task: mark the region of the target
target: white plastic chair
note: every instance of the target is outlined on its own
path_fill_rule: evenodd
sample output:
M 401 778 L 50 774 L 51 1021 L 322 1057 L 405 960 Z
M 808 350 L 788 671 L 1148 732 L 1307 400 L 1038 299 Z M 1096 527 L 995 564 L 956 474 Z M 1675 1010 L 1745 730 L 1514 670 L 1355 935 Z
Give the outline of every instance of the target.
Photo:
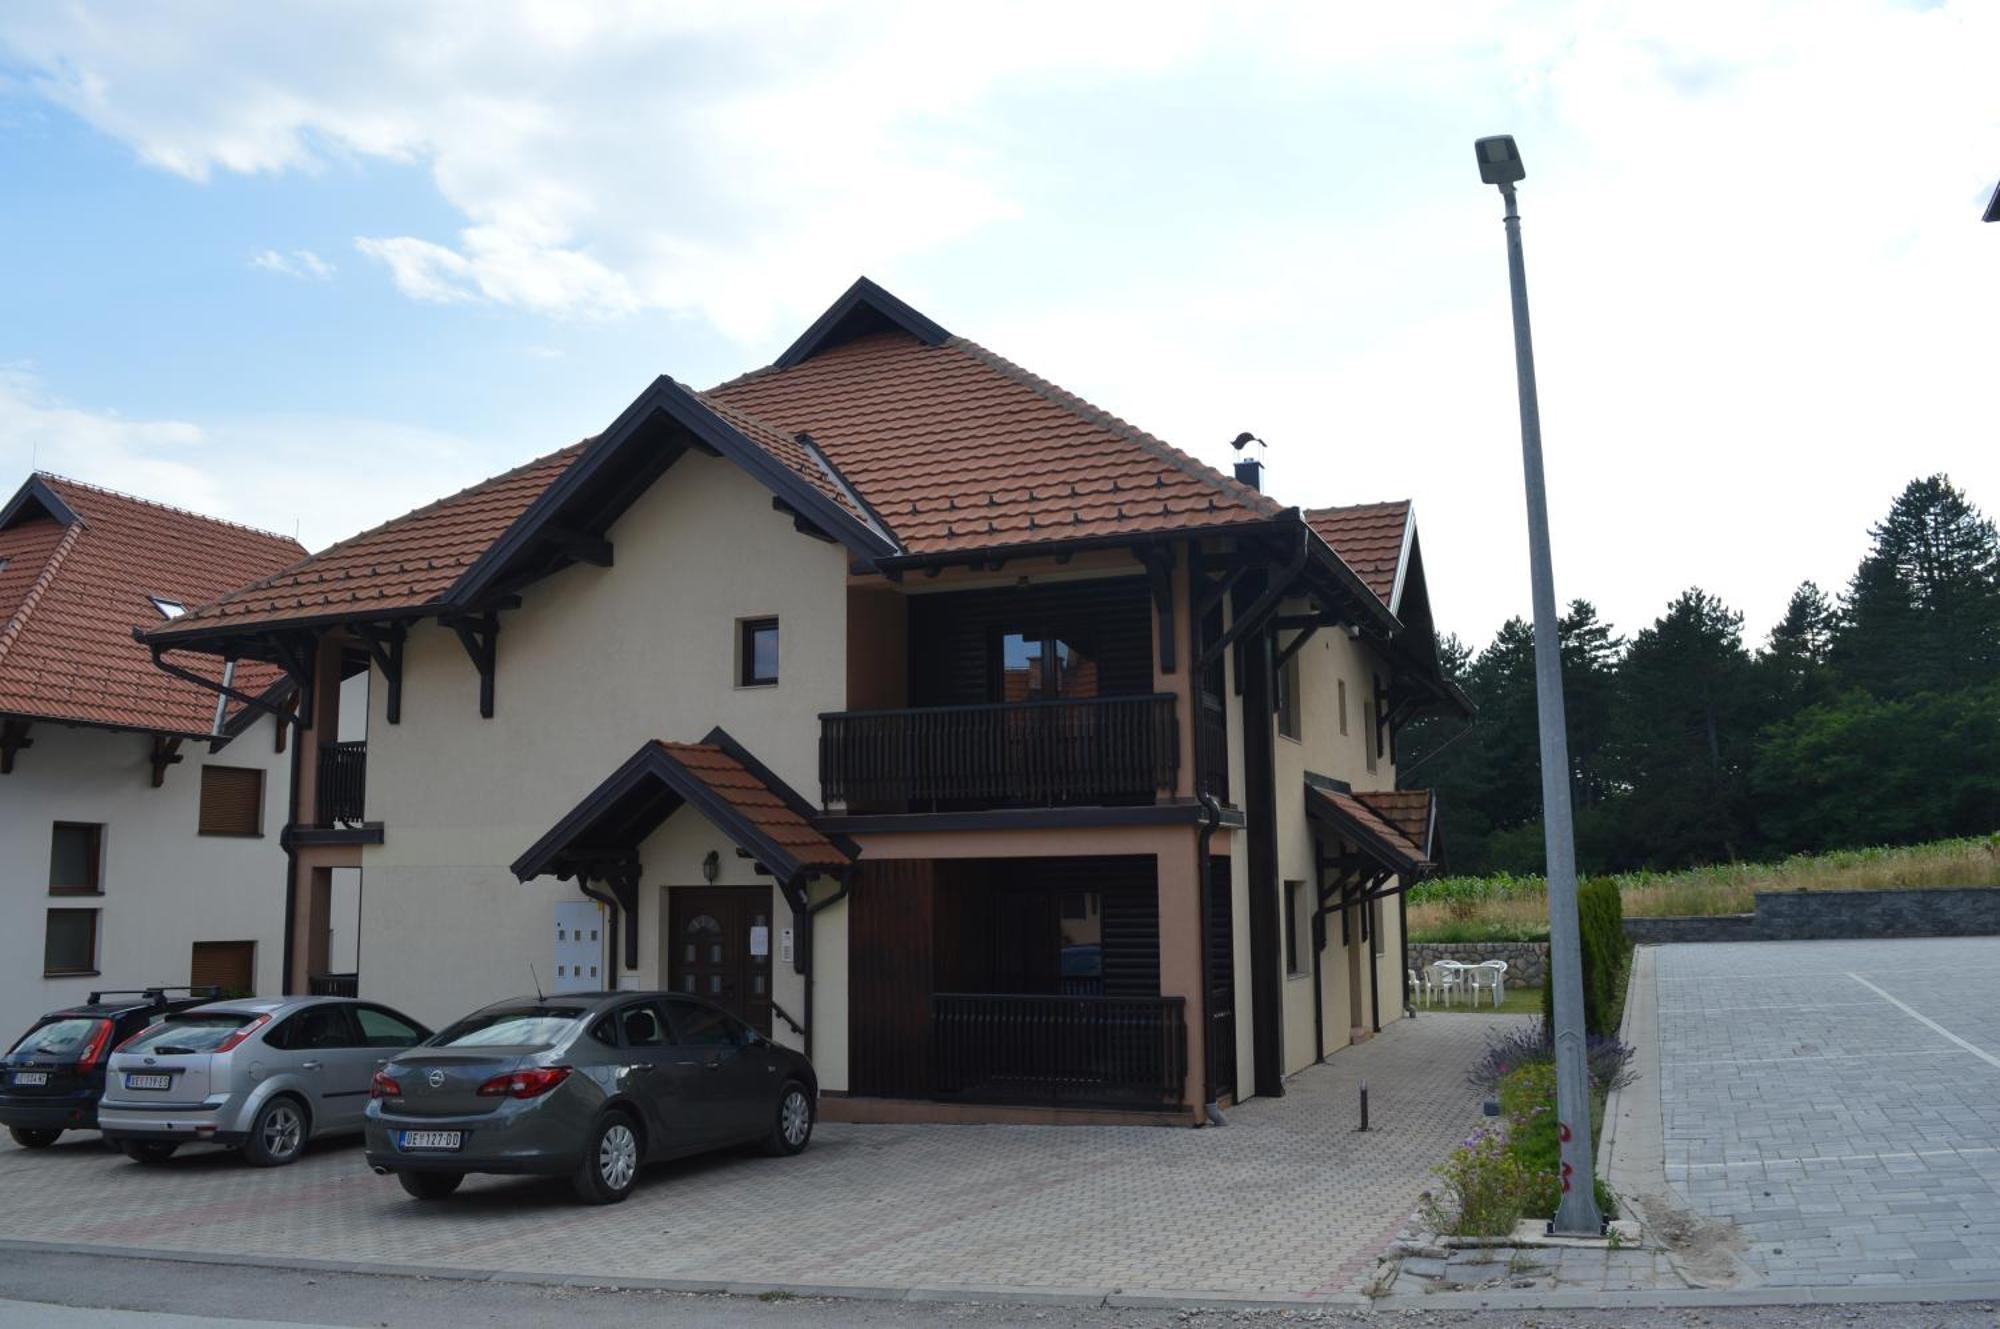
M 1433 995 L 1442 997 L 1448 1008 L 1451 1004 L 1453 995 L 1463 989 L 1461 967 L 1457 962 L 1447 960 L 1433 963 L 1425 971 L 1427 991 Z
M 1410 1000 L 1414 1003 L 1421 997 L 1427 997 L 1416 969 L 1412 968 L 1407 970 L 1407 981 Z M 1426 999 L 1425 1004 L 1429 1004 Z
M 1469 967 L 1464 971 L 1472 1004 L 1476 1006 L 1482 993 L 1491 991 L 1492 1005 L 1496 1009 L 1500 1006 L 1504 995 L 1504 981 L 1507 965 L 1502 961 L 1488 961 L 1478 965 Z

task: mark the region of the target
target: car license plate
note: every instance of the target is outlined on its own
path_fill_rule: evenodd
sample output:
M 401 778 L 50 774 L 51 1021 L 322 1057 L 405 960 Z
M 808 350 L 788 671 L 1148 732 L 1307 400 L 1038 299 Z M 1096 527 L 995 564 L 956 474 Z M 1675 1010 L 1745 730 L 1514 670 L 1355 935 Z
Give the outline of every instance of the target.
M 454 1130 L 449 1131 L 433 1130 L 406 1130 L 401 1133 L 400 1148 L 406 1151 L 425 1150 L 458 1150 L 462 1143 L 462 1132 Z
M 125 1076 L 125 1088 L 133 1090 L 164 1090 L 170 1088 L 172 1080 L 170 1075 L 162 1073 L 130 1073 Z
M 18 1086 L 40 1086 L 48 1084 L 49 1075 L 46 1071 L 27 1071 L 25 1072 L 15 1072 L 12 1077 L 12 1083 Z

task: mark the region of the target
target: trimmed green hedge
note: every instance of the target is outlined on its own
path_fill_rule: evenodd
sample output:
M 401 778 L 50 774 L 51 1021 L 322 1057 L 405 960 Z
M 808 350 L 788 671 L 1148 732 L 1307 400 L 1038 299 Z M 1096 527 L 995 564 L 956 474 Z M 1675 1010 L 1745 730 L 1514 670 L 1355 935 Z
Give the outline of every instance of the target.
M 1586 1029 L 1592 1035 L 1614 1035 L 1620 1023 L 1631 945 L 1624 934 L 1621 897 L 1616 882 L 1601 876 L 1583 881 L 1578 888 L 1578 908 Z M 1543 987 L 1543 1017 L 1552 1023 L 1553 981 Z

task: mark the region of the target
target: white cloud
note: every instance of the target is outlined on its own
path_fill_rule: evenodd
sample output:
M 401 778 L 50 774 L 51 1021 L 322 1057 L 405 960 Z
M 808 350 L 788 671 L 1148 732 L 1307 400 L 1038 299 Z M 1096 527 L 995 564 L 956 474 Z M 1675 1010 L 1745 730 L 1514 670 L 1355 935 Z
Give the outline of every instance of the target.
M 321 172 L 384 160 L 423 169 L 456 219 L 443 227 L 386 225 L 356 245 L 408 297 L 591 319 L 659 309 L 697 316 L 732 340 L 769 346 L 857 273 L 949 272 L 953 303 L 930 313 L 1220 464 L 1239 428 L 1272 439 L 1272 480 L 1282 498 L 1319 503 L 1415 494 L 1441 618 L 1476 639 L 1526 604 L 1519 473 L 1498 199 L 1474 181 L 1469 140 L 1500 128 L 1520 132 L 1531 176 L 1523 187 L 1561 592 L 1593 597 L 1628 631 L 1697 581 L 1742 607 L 1760 632 L 1801 577 L 1839 586 L 1891 495 L 1912 474 L 1948 469 L 1990 509 L 2000 508 L 2000 453 L 1989 422 L 1992 366 L 2000 360 L 2000 236 L 1974 220 L 1996 168 L 2000 107 L 1989 94 L 2000 7 L 1983 0 L 1916 6 L 1846 0 L 1695 0 L 1670 6 L 1484 0 L 1441 19 L 1425 6 L 727 5 L 465 1 L 417 6 L 134 6 L 109 23 L 84 7 L 13 6 L 0 16 L 0 41 L 35 88 L 161 168 L 201 181 L 216 172 Z M 434 496 L 411 480 L 402 507 Z
M 309 250 L 295 250 L 285 254 L 271 248 L 252 255 L 251 266 L 262 270 L 296 278 L 323 281 L 330 280 L 334 272 L 334 267 Z
M 315 417 L 225 417 L 200 423 L 167 419 L 136 419 L 59 400 L 30 367 L 0 365 L 0 474 L 17 480 L 36 468 L 209 515 L 296 535 L 310 548 L 317 548 L 404 512 L 409 492 L 427 499 L 455 491 L 498 469 L 469 441 L 431 430 L 365 418 Z M 408 490 L 387 489 L 379 478 L 387 473 L 407 477 Z

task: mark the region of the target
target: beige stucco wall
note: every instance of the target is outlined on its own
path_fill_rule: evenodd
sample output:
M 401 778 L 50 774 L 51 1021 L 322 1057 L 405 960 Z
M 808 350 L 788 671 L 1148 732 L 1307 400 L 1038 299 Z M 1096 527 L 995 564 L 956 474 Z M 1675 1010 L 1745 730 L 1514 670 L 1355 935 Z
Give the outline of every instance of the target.
M 1386 751 L 1371 772 L 1366 760 L 1373 731 L 1371 708 L 1375 671 L 1388 672 L 1369 645 L 1337 629 L 1321 628 L 1299 652 L 1300 737 L 1275 736 L 1279 879 L 1316 883 L 1315 844 L 1302 793 L 1307 770 L 1347 782 L 1357 790 L 1394 789 L 1395 769 Z M 1339 916 L 1327 918 L 1326 948 L 1319 957 L 1324 1046 L 1329 1053 L 1349 1043 L 1351 1028 L 1370 1025 L 1373 1012 L 1365 1001 L 1357 1012 L 1350 999 L 1350 963 L 1358 963 L 1366 983 L 1367 950 L 1353 926 L 1353 958 L 1342 950 Z M 1283 983 L 1284 1064 L 1287 1075 L 1311 1065 L 1316 1057 L 1311 977 L 1286 977 Z M 1400 943 L 1394 931 L 1393 900 L 1385 907 L 1385 950 L 1378 964 L 1383 1025 L 1401 1016 Z M 1341 734 L 1339 698 L 1341 681 L 1346 685 L 1347 733 Z M 1307 604 L 1288 601 L 1282 613 L 1305 613 Z M 1247 895 L 1240 919 L 1247 935 Z
M 34 746 L 19 753 L 14 770 L 0 782 L 0 904 L 0 1026 L 11 1040 L 47 1009 L 83 1001 L 91 989 L 188 983 L 193 943 L 200 941 L 253 941 L 256 990 L 276 994 L 281 983 L 285 856 L 278 842 L 287 804 L 291 754 L 274 752 L 273 720 L 259 720 L 217 754 L 204 743 L 187 742 L 159 788 L 151 786 L 152 736 L 36 722 L 30 732 Z M 253 838 L 198 835 L 200 767 L 210 765 L 257 768 L 264 772 L 263 833 Z M 53 822 L 97 823 L 103 825 L 99 896 L 50 896 L 48 889 Z M 46 912 L 50 908 L 98 909 L 98 976 L 43 978 Z
M 413 628 L 406 647 L 401 724 L 388 726 L 381 712 L 386 688 L 370 689 L 368 818 L 384 823 L 384 843 L 365 850 L 360 952 L 363 991 L 435 1024 L 528 988 L 528 963 L 548 964 L 554 903 L 579 898 L 572 882 L 518 883 L 506 866 L 648 739 L 697 740 L 718 723 L 807 798 L 817 800 L 817 714 L 845 705 L 846 552 L 794 531 L 790 518 L 772 510 L 768 491 L 726 461 L 689 453 L 642 495 L 611 529 L 615 567 L 573 566 L 525 589 L 522 607 L 501 615 L 493 719 L 477 713 L 478 677 L 452 633 L 430 624 Z M 645 847 L 638 981 L 654 981 L 661 887 L 689 881 L 681 836 L 698 834 L 677 815 Z M 735 688 L 735 621 L 769 614 L 781 619 L 780 682 L 772 688 Z

